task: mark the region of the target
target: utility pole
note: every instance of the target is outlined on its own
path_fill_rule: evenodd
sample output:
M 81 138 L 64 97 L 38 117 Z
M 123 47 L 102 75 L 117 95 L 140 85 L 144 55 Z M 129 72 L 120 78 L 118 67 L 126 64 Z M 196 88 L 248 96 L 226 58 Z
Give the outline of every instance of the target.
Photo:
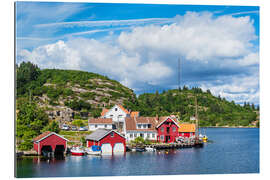
M 199 127 L 198 116 L 198 112 L 197 101 L 197 97 L 195 93 L 195 111 L 196 125 L 196 136 L 198 136 Z

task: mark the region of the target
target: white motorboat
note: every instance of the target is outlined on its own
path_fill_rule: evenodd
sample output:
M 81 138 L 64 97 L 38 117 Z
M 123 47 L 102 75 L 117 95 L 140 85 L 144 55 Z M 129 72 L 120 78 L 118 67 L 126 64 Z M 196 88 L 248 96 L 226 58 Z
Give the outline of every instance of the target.
M 101 147 L 99 146 L 92 146 L 90 147 L 85 149 L 86 153 L 89 155 L 101 155 Z
M 145 150 L 151 152 L 155 152 L 157 150 L 155 148 L 149 147 L 145 147 Z

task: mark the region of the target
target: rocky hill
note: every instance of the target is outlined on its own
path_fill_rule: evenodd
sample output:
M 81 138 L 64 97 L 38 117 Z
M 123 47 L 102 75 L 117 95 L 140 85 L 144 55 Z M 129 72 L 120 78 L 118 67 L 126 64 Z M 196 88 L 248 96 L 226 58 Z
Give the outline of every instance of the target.
M 17 98 L 29 97 L 29 100 L 37 102 L 38 105 L 43 108 L 48 115 L 50 119 L 55 119 L 63 123 L 63 121 L 70 121 L 74 119 L 86 119 L 90 116 L 98 117 L 103 107 L 109 108 L 115 104 L 124 104 L 125 101 L 136 102 L 136 96 L 131 89 L 128 88 L 116 81 L 108 78 L 108 77 L 93 73 L 73 70 L 45 69 L 41 70 L 36 66 L 30 63 L 22 63 L 17 69 Z

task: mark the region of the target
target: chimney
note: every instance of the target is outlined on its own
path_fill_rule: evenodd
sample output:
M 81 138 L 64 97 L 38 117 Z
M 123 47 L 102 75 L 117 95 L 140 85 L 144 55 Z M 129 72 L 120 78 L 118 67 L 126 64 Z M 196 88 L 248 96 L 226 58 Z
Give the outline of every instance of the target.
M 157 124 L 159 118 L 157 113 L 156 115 L 156 118 L 155 119 Z

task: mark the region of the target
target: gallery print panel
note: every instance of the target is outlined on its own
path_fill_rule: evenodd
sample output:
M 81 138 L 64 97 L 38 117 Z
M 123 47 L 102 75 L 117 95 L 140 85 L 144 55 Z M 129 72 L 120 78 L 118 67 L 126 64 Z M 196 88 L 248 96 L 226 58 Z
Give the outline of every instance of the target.
M 259 80 L 259 6 L 239 6 L 151 4 L 99 3 L 46 2 L 15 2 L 15 39 L 16 85 L 15 176 L 20 178 L 43 177 L 72 177 L 162 175 L 259 173 L 259 127 L 260 123 Z

